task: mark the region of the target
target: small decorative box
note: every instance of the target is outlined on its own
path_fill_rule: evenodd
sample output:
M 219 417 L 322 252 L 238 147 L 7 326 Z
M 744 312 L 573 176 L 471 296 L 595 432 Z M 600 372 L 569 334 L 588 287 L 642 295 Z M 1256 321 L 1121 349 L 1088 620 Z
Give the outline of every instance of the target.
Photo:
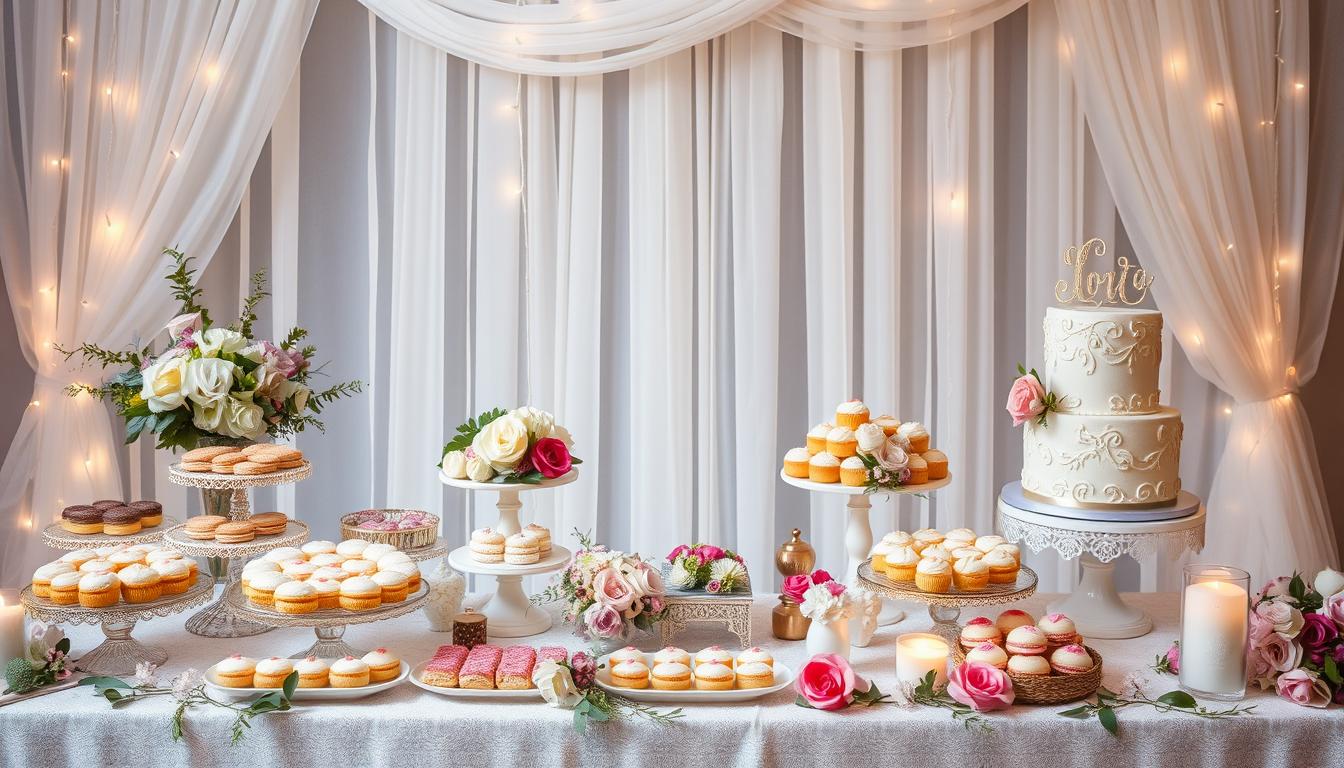
M 673 638 L 691 623 L 704 623 L 719 624 L 738 638 L 743 649 L 752 645 L 751 612 L 753 601 L 752 589 L 748 578 L 732 592 L 710 593 L 700 590 L 682 590 L 668 587 L 665 598 L 666 614 L 658 624 L 663 644 L 670 645 Z
M 454 616 L 453 631 L 453 643 L 470 649 L 476 645 L 485 643 L 487 635 L 487 617 L 470 609 Z

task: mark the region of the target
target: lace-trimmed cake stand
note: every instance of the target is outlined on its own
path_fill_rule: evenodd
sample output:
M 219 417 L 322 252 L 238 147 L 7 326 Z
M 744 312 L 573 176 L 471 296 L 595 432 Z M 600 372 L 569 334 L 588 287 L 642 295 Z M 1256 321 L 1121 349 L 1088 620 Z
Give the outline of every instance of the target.
M 458 547 L 448 554 L 449 565 L 460 572 L 496 576 L 496 590 L 478 610 L 487 616 L 487 631 L 490 636 L 512 638 L 540 634 L 551 627 L 552 619 L 548 612 L 532 605 L 522 587 L 522 577 L 559 571 L 568 564 L 571 554 L 566 548 L 553 545 L 551 552 L 537 563 L 525 565 L 513 565 L 502 563 L 483 563 L 472 559 L 469 546 Z M 492 528 L 507 537 L 523 530 L 519 518 L 520 492 L 564 486 L 577 480 L 579 470 L 573 469 L 559 478 L 544 480 L 537 484 L 481 483 L 451 478 L 441 471 L 440 480 L 447 486 L 476 491 L 491 491 L 499 494 L 497 505 L 499 518 Z
M 82 655 L 76 662 L 78 669 L 92 674 L 120 676 L 134 674 L 138 663 L 164 664 L 169 653 L 161 647 L 146 645 L 130 636 L 137 621 L 176 614 L 208 602 L 213 592 L 213 583 L 207 578 L 198 578 L 197 583 L 183 593 L 162 597 L 153 601 L 134 604 L 123 602 L 104 608 L 88 608 L 78 605 L 60 605 L 34 595 L 31 586 L 22 589 L 20 600 L 28 615 L 34 619 L 51 623 L 86 624 L 98 623 L 107 639 L 100 645 Z
M 204 513 L 226 515 L 232 520 L 245 520 L 251 517 L 248 489 L 289 484 L 308 478 L 312 471 L 312 463 L 305 461 L 302 466 L 260 475 L 236 475 L 182 470 L 180 463 L 171 465 L 168 472 L 170 483 L 201 489 Z M 221 598 L 191 617 L 186 624 L 188 631 L 200 636 L 226 638 L 254 636 L 269 631 L 273 627 L 246 620 L 232 613 Z M 241 558 L 250 554 L 192 556 L 230 558 L 217 561 L 226 584 L 237 582 L 241 572 Z M 291 545 L 279 542 L 292 530 L 288 528 L 285 534 L 255 540 L 263 547 L 256 554 L 275 547 Z M 304 525 L 303 538 L 297 539 L 299 543 L 307 540 L 307 529 Z M 225 500 L 227 492 L 227 510 L 223 509 Z M 211 544 L 212 548 L 229 546 Z M 175 544 L 174 549 L 187 553 Z M 191 539 L 194 544 L 205 544 Z
M 192 539 L 186 535 L 186 524 L 173 527 L 164 533 L 164 544 L 186 556 L 204 558 L 220 558 L 227 563 L 225 589 L 240 582 L 244 561 L 279 547 L 300 545 L 308 540 L 310 533 L 308 526 L 303 522 L 291 519 L 287 523 L 285 531 L 279 534 L 259 537 L 250 542 L 230 544 Z M 194 634 L 211 637 L 239 637 L 260 634 L 270 630 L 269 626 L 241 621 L 231 612 L 222 597 L 187 620 L 186 629 Z M 232 631 L 233 635 L 215 634 L 222 631 Z
M 849 497 L 846 504 L 848 519 L 845 536 L 845 543 L 848 557 L 846 569 L 846 582 L 855 583 L 859 565 L 869 558 L 873 545 L 873 536 L 870 520 L 871 500 L 864 487 L 848 486 L 838 483 L 820 483 L 790 476 L 781 469 L 780 478 L 789 485 L 813 492 L 845 495 Z M 945 487 L 952 481 L 950 476 L 919 485 L 902 486 L 899 490 L 883 490 L 873 495 L 886 495 L 923 494 Z M 883 626 L 901 621 L 906 613 L 890 601 L 885 601 L 878 622 Z
M 1152 630 L 1152 621 L 1144 612 L 1123 602 L 1114 583 L 1115 560 L 1126 554 L 1139 560 L 1158 552 L 1171 561 L 1187 551 L 1198 553 L 1204 546 L 1206 511 L 1196 496 L 1182 491 L 1175 504 L 1164 510 L 1144 510 L 1145 518 L 1167 516 L 1173 519 L 1115 520 L 1084 520 L 1060 515 L 1077 515 L 1079 511 L 1025 499 L 1017 482 L 1005 485 L 998 502 L 1000 532 L 1010 541 L 1023 543 L 1035 553 L 1053 548 L 1063 560 L 1078 559 L 1082 567 L 1082 577 L 1071 594 L 1047 606 L 1047 611 L 1067 614 L 1075 623 L 1080 633 L 1089 638 L 1120 639 L 1142 636 Z M 1126 513 L 1090 511 L 1090 517 L 1123 517 Z
M 367 653 L 353 648 L 342 640 L 347 625 L 377 622 L 402 616 L 419 609 L 429 594 L 428 584 L 423 579 L 418 589 L 401 602 L 384 604 L 377 608 L 365 611 L 352 611 L 339 608 L 317 611 L 306 614 L 286 614 L 255 605 L 249 601 L 243 593 L 241 584 L 232 584 L 225 589 L 223 598 L 230 610 L 252 621 L 273 627 L 312 627 L 317 639 L 313 645 L 294 654 L 290 658 L 301 659 L 311 655 L 321 658 L 341 658 L 348 655 L 359 657 Z
M 65 530 L 59 522 L 52 523 L 43 530 L 42 537 L 45 544 L 52 548 L 65 551 L 72 551 L 85 548 L 95 548 L 120 544 L 131 545 L 151 543 L 160 540 L 168 528 L 178 524 L 176 519 L 164 515 L 161 524 L 149 529 L 145 529 L 136 534 L 116 535 L 102 533 L 94 534 L 76 534 Z
M 858 579 L 868 589 L 895 600 L 920 602 L 927 604 L 929 615 L 933 623 L 933 631 L 953 643 L 958 642 L 960 632 L 959 617 L 961 608 L 990 606 L 1015 602 L 1035 594 L 1038 579 L 1036 573 L 1027 566 L 1020 567 L 1016 582 L 1012 584 L 989 584 L 985 589 L 975 592 L 962 592 L 953 587 L 948 593 L 929 593 L 918 589 L 913 582 L 901 582 L 890 580 L 885 574 L 874 572 L 870 558 L 859 565 Z

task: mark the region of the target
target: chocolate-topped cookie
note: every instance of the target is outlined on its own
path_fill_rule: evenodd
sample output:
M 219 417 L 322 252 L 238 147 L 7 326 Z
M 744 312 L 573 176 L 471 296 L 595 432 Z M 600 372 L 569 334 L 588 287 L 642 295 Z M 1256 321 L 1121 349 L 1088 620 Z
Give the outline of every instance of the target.
M 138 533 L 141 529 L 141 513 L 128 506 L 119 506 L 103 511 L 103 534 L 124 535 Z
M 100 500 L 92 502 L 91 506 L 105 511 L 112 508 L 123 506 L 125 506 L 125 502 L 121 500 L 108 500 Z
M 95 507 L 88 505 L 74 505 L 65 508 L 62 513 L 62 518 L 82 522 L 102 522 L 103 511 Z
M 159 502 L 148 500 L 134 501 L 127 505 L 131 508 L 142 513 L 162 513 L 162 506 Z

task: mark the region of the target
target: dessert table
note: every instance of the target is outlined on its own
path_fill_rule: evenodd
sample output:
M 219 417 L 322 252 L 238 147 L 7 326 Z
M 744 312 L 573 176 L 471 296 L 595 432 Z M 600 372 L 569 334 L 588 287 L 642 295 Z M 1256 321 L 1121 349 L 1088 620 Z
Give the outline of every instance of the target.
M 340 764 L 365 766 L 584 765 L 907 765 L 912 766 L 1069 765 L 1250 765 L 1335 766 L 1344 750 L 1344 717 L 1338 707 L 1327 710 L 1302 708 L 1253 688 L 1246 703 L 1258 706 L 1252 715 L 1217 722 L 1136 707 L 1120 711 L 1120 738 L 1109 735 L 1096 720 L 1077 721 L 1056 714 L 1069 706 L 1021 707 L 990 715 L 996 731 L 988 734 L 963 729 L 944 709 L 886 706 L 829 713 L 798 708 L 787 689 L 754 703 L 686 707 L 685 718 L 666 728 L 640 720 L 595 725 L 586 737 L 572 730 L 571 713 L 542 705 L 484 700 L 458 703 L 406 684 L 362 700 L 346 703 L 299 703 L 293 711 L 257 717 L 241 746 L 228 746 L 229 711 L 199 707 L 188 714 L 186 740 L 175 744 L 168 735 L 173 700 L 161 696 L 115 710 L 87 689 L 66 690 L 0 708 L 0 766 L 104 765 L 285 765 L 310 763 L 313 755 L 341 754 Z M 1154 632 L 1135 640 L 1088 640 L 1105 656 L 1105 686 L 1125 694 L 1137 679 L 1151 697 L 1175 688 L 1175 679 L 1147 668 L 1177 634 L 1177 602 L 1174 594 L 1134 594 L 1125 598 L 1154 618 Z M 150 620 L 137 629 L 145 641 L 166 647 L 171 655 L 162 672 L 168 677 L 187 667 L 202 669 L 235 651 L 256 657 L 280 655 L 306 640 L 307 629 L 285 628 L 257 637 L 218 639 L 187 635 L 180 616 Z M 386 645 L 413 665 L 429 657 L 451 634 L 431 632 L 424 617 L 417 613 L 375 624 L 350 627 L 345 639 L 358 649 Z M 854 665 L 886 692 L 894 689 L 895 640 L 898 633 L 927 630 L 928 616 L 918 615 L 880 630 L 867 648 L 853 648 Z M 804 643 L 775 641 L 769 631 L 774 596 L 760 595 L 753 608 L 754 637 L 795 670 L 804 660 Z M 675 642 L 690 650 L 734 639 L 715 630 L 691 628 Z M 527 640 L 531 645 L 564 644 L 576 651 L 580 643 L 557 622 L 548 632 Z M 77 654 L 101 640 L 94 627 L 67 627 Z M 1037 595 L 1016 605 L 1037 614 L 1058 595 Z M 652 636 L 642 646 L 657 648 Z

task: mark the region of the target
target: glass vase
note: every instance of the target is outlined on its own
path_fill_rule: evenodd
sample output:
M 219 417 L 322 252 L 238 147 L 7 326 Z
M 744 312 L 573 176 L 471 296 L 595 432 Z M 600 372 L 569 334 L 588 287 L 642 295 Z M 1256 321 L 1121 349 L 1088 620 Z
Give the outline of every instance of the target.
M 1244 699 L 1247 673 L 1247 648 L 1249 628 L 1249 573 L 1233 567 L 1194 564 L 1184 567 L 1181 613 L 1179 682 L 1182 688 L 1197 697 L 1228 701 Z

